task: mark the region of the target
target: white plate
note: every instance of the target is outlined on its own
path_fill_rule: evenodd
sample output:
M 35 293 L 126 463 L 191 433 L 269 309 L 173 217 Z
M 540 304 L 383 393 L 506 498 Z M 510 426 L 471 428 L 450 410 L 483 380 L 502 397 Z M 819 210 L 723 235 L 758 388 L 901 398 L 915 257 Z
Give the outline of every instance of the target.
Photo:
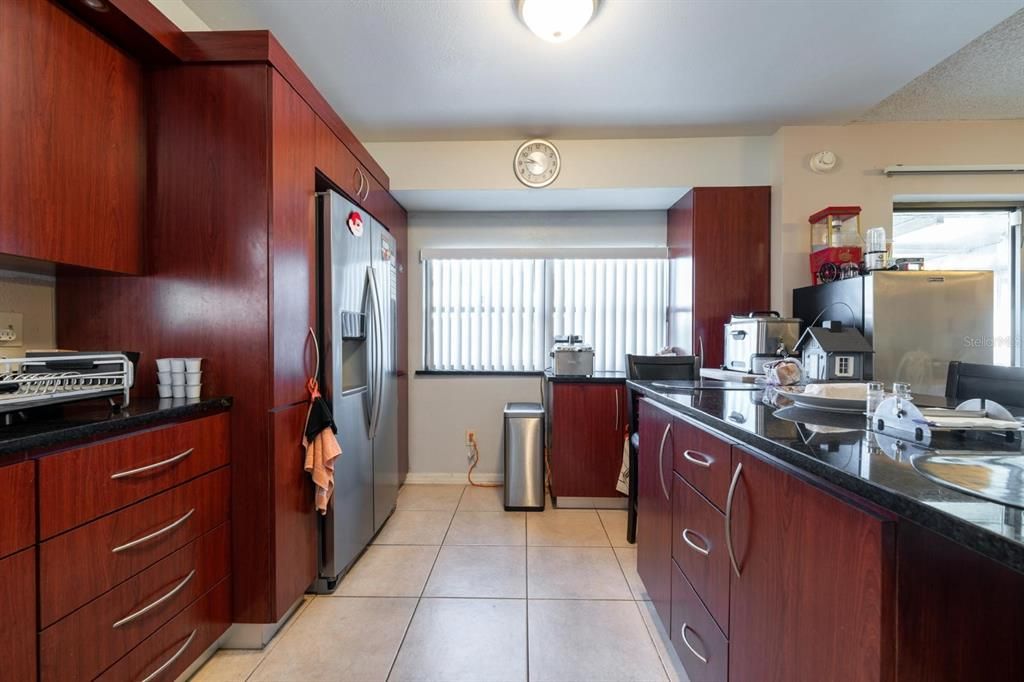
M 861 400 L 845 398 L 841 398 L 819 395 L 808 395 L 804 393 L 804 387 L 796 386 L 778 387 L 778 392 L 792 400 L 797 405 L 801 407 L 832 412 L 865 414 L 867 402 L 866 398 Z

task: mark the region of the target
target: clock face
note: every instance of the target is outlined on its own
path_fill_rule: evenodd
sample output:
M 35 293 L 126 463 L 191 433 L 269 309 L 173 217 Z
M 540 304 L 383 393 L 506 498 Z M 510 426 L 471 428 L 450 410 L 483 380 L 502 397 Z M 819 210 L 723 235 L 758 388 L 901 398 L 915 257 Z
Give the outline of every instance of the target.
M 560 168 L 560 157 L 558 151 L 550 142 L 539 139 L 534 139 L 523 143 L 517 151 L 514 161 L 514 170 L 517 177 L 522 183 L 530 187 L 537 188 L 543 187 L 552 183 L 558 175 Z

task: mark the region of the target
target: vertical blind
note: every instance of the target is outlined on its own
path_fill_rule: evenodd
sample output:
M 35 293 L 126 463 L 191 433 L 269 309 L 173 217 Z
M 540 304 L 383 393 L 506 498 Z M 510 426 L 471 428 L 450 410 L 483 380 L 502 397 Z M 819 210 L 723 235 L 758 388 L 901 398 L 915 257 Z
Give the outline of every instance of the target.
M 595 347 L 595 370 L 625 370 L 625 354 L 654 354 L 664 346 L 668 263 L 663 259 L 613 259 L 609 258 L 551 259 L 509 258 L 452 259 L 432 258 L 425 261 L 424 357 L 427 370 L 468 371 L 543 371 L 548 361 L 547 353 L 555 336 L 578 335 Z

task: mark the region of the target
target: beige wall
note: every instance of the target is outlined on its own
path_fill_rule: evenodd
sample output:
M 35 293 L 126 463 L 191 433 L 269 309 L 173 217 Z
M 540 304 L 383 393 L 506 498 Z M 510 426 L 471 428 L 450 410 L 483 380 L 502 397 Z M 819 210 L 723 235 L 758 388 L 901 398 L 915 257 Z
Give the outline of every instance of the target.
M 861 205 L 863 229 L 882 225 L 891 231 L 893 198 L 968 199 L 974 197 L 1024 197 L 1024 175 L 958 175 L 885 177 L 880 170 L 888 165 L 991 164 L 1024 163 L 1024 120 L 1007 121 L 858 124 L 845 126 L 785 127 L 776 133 L 772 155 L 773 216 L 772 265 L 772 306 L 777 309 L 790 311 L 792 289 L 812 283 L 807 260 L 809 245 L 807 216 L 829 205 Z M 839 168 L 828 174 L 814 174 L 807 165 L 810 155 L 823 150 L 831 150 L 839 156 Z
M 151 0 L 149 1 L 173 22 L 183 31 L 206 31 L 210 30 L 209 26 L 182 0 Z
M 55 348 L 54 290 L 55 284 L 52 276 L 20 273 L 15 271 L 0 270 L 0 312 L 17 312 L 23 314 L 23 345 L 14 347 L 0 347 L 0 357 L 22 357 L 26 350 L 46 350 Z

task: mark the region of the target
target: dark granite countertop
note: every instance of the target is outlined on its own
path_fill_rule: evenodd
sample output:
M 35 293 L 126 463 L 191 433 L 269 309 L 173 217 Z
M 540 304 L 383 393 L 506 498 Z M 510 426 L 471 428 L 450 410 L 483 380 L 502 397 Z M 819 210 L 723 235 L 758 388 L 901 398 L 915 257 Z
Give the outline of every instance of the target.
M 89 401 L 60 405 L 49 408 L 34 408 L 27 421 L 0 426 L 0 466 L 9 464 L 72 445 L 95 440 L 168 422 L 194 418 L 230 409 L 233 401 L 231 397 L 214 397 L 189 402 L 185 399 L 133 399 L 129 406 L 116 412 L 102 401 Z
M 550 369 L 546 369 L 544 375 L 546 380 L 557 383 L 624 383 L 627 379 L 627 375 L 625 371 L 596 371 L 593 375 L 575 376 L 555 376 Z
M 761 386 L 746 385 L 746 390 L 714 390 L 694 382 L 674 382 L 629 381 L 628 386 L 646 397 L 714 430 L 721 435 L 846 490 L 904 518 L 1024 574 L 1024 510 L 961 493 L 930 481 L 912 467 L 909 456 L 921 450 L 887 451 L 885 439 L 867 429 L 866 419 L 860 415 L 833 414 L 782 405 L 777 407 L 764 402 Z M 1020 443 L 1009 445 L 993 436 L 968 444 L 952 439 L 939 445 L 943 450 L 969 447 L 973 451 L 1020 452 Z M 941 405 L 944 399 L 921 396 L 917 403 Z

